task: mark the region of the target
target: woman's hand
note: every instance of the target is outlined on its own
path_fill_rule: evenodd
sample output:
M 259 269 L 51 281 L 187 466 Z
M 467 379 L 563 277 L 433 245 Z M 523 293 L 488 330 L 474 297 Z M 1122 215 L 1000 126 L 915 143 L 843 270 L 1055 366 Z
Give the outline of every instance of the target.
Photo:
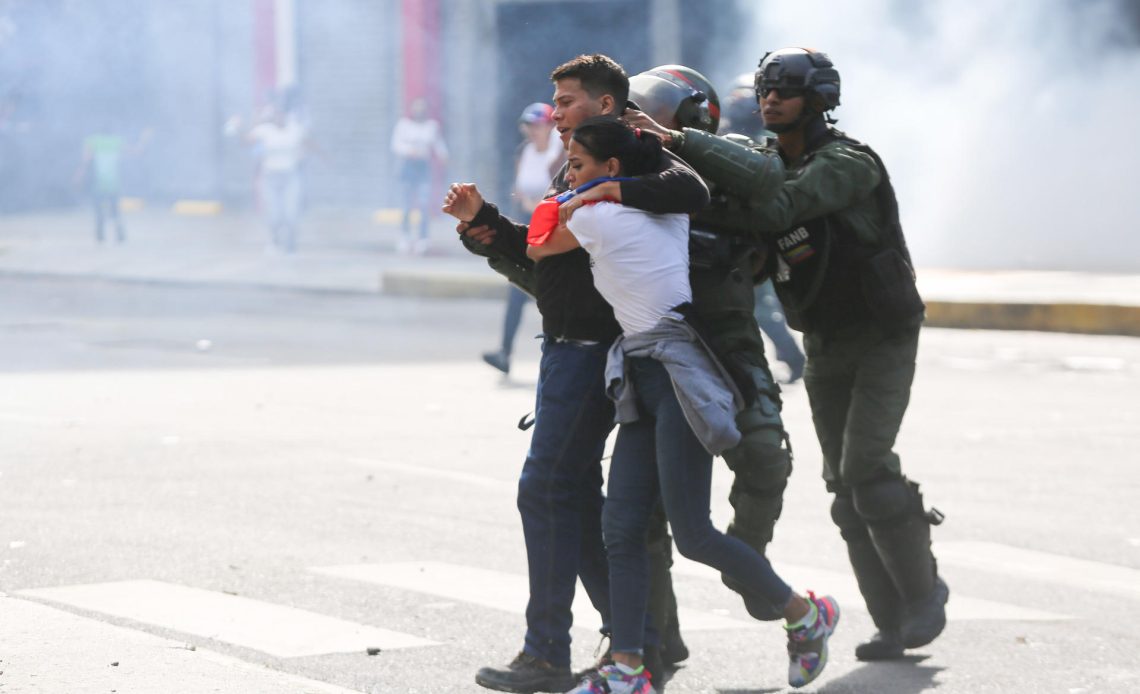
M 463 222 L 471 222 L 484 204 L 484 199 L 474 183 L 453 183 L 449 188 L 444 200 L 441 210 Z
M 663 144 L 667 144 L 669 140 L 669 129 L 654 121 L 650 116 L 639 110 L 627 108 L 622 115 L 621 119 L 631 126 L 654 135 L 662 139 Z
M 586 203 L 600 201 L 611 201 L 621 203 L 622 199 L 620 181 L 608 181 L 597 185 L 571 198 L 559 206 L 559 224 L 564 226 L 576 210 Z

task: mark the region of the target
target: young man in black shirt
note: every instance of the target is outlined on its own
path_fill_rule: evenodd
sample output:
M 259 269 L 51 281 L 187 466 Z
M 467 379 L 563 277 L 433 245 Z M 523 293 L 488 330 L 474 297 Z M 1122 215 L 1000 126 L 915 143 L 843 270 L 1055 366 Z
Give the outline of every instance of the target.
M 496 271 L 509 266 L 514 273 L 504 273 L 534 293 L 542 317 L 544 336 L 531 445 L 519 481 L 518 506 L 521 513 L 529 565 L 530 595 L 527 610 L 527 633 L 522 651 L 506 669 L 482 668 L 475 681 L 488 688 L 514 692 L 565 691 L 575 684 L 570 668 L 571 607 L 577 578 L 581 577 L 591 601 L 608 624 L 609 608 L 608 572 L 601 529 L 602 493 L 601 459 L 606 438 L 613 427 L 613 406 L 605 394 L 603 374 L 610 342 L 621 332 L 611 308 L 595 290 L 587 253 L 581 249 L 533 263 L 525 256 L 527 227 L 505 218 L 494 205 L 485 202 L 474 184 L 453 184 L 442 209 L 460 220 L 459 231 L 468 250 L 487 257 Z M 628 99 L 629 81 L 622 67 L 605 55 L 585 55 L 574 59 L 554 69 L 554 122 L 566 146 L 574 127 L 589 117 L 608 114 L 621 115 Z M 696 213 L 708 203 L 709 193 L 701 178 L 680 160 L 669 155 L 657 173 L 637 179 L 603 184 L 612 200 L 653 213 Z M 549 195 L 566 190 L 565 168 L 554 178 Z

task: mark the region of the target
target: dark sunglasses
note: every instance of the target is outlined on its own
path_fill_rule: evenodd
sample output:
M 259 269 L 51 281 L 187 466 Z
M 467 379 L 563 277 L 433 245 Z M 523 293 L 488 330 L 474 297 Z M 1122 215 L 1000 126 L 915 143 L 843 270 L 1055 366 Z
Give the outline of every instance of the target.
M 806 90 L 801 87 L 769 87 L 761 86 L 759 90 L 759 94 L 761 98 L 767 98 L 771 93 L 775 92 L 778 97 L 785 100 L 805 96 Z

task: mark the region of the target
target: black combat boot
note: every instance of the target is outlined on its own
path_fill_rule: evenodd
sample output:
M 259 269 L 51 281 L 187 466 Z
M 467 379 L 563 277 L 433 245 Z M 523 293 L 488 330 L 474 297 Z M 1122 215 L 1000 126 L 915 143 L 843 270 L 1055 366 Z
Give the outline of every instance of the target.
M 932 642 L 943 630 L 946 624 L 945 606 L 948 601 L 949 589 L 945 581 L 935 574 L 933 588 L 930 594 L 920 600 L 908 603 L 905 608 L 901 631 L 901 640 L 906 648 L 919 648 Z
M 947 585 L 937 574 L 936 563 L 931 550 L 930 529 L 931 523 L 941 523 L 941 515 L 934 511 L 929 515 L 921 511 L 921 498 L 915 490 L 920 511 L 869 525 L 869 533 L 876 549 L 903 600 L 900 630 L 901 641 L 905 648 L 917 648 L 931 643 L 944 629 L 946 622 L 945 605 L 948 600 L 949 590 Z
M 878 631 L 869 641 L 857 645 L 855 652 L 857 659 L 865 661 L 896 659 L 905 655 L 900 635 L 903 601 L 871 540 L 865 521 L 856 513 L 850 496 L 837 495 L 832 505 L 832 516 L 835 523 L 839 526 L 860 591 Z
M 854 652 L 858 660 L 865 661 L 892 660 L 902 658 L 905 652 L 905 648 L 901 640 L 901 634 L 897 631 L 886 632 L 878 631 L 870 640 L 857 645 Z
M 859 660 L 883 660 L 903 657 L 904 649 L 900 634 L 901 629 L 903 601 L 894 585 L 865 529 L 862 538 L 847 541 L 848 555 L 862 595 L 878 631 L 870 641 L 857 645 L 855 653 Z

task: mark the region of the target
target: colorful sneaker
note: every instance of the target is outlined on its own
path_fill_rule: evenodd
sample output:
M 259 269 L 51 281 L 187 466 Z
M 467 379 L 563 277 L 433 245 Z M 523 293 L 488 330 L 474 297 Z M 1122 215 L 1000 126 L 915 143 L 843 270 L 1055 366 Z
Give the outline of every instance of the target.
M 840 613 L 838 605 L 833 597 L 827 596 L 818 599 L 810 590 L 807 596 L 817 609 L 817 616 L 814 624 L 795 627 L 786 627 L 788 639 L 789 667 L 789 684 L 794 687 L 802 687 L 817 678 L 826 665 L 828 657 L 828 640 L 837 625 Z
M 585 677 L 578 686 L 566 694 L 657 694 L 651 683 L 651 675 L 643 668 L 632 674 L 626 674 L 616 664 L 603 666 Z

